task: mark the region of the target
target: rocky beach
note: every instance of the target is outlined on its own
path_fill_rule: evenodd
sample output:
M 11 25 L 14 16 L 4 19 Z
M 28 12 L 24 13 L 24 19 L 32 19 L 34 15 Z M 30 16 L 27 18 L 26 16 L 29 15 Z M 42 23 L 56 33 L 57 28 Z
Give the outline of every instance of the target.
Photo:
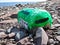
M 60 45 L 60 1 L 58 0 L 57 1 L 53 0 L 47 0 L 49 1 L 41 2 L 37 2 L 32 4 L 26 3 L 28 4 L 17 4 L 14 6 L 8 6 L 0 7 L 0 30 L 4 30 L 2 31 L 8 30 L 11 26 L 19 26 L 18 23 L 17 19 L 17 15 L 18 11 L 26 7 L 34 8 L 38 8 L 45 9 L 51 13 L 52 15 L 53 20 L 53 24 L 50 30 L 49 28 L 46 32 L 49 38 L 48 41 L 48 45 Z M 17 25 L 15 25 L 15 24 L 16 24 Z M 45 38 L 46 38 L 46 37 L 45 36 Z M 10 45 L 11 45 L 11 44 L 10 43 Z M 14 45 L 15 45 L 15 44 L 14 43 Z

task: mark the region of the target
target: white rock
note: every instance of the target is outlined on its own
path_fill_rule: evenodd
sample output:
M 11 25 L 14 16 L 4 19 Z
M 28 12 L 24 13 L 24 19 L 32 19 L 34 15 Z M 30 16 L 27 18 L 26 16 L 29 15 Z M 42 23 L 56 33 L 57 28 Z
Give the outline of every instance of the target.
M 46 33 L 42 27 L 42 44 L 47 44 L 48 41 L 48 37 Z
M 52 43 L 53 45 L 54 41 L 53 39 L 49 39 L 49 43 Z
M 56 39 L 60 41 L 60 36 L 56 36 Z
M 54 27 L 60 27 L 60 24 L 53 24 L 55 25 L 51 25 Z

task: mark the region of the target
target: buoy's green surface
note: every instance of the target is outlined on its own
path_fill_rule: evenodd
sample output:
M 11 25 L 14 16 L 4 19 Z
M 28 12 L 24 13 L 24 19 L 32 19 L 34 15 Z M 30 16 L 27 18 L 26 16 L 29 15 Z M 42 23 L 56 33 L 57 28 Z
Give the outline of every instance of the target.
M 50 13 L 45 10 L 39 9 L 29 8 L 25 8 L 21 10 L 18 12 L 18 17 L 17 18 L 19 23 L 21 19 L 22 19 L 27 22 L 30 29 L 34 28 L 35 27 L 43 27 L 47 25 L 48 24 L 50 24 L 51 25 L 53 21 L 52 22 L 52 18 L 50 14 Z

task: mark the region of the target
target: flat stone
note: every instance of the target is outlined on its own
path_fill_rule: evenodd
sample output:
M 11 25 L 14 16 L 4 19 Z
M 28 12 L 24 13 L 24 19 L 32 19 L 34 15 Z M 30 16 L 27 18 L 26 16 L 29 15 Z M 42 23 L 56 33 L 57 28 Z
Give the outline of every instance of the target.
M 56 36 L 56 39 L 60 41 L 60 36 Z
M 47 44 L 48 40 L 48 37 L 45 31 L 42 29 L 42 44 Z
M 53 27 L 60 27 L 60 24 L 54 24 Z

